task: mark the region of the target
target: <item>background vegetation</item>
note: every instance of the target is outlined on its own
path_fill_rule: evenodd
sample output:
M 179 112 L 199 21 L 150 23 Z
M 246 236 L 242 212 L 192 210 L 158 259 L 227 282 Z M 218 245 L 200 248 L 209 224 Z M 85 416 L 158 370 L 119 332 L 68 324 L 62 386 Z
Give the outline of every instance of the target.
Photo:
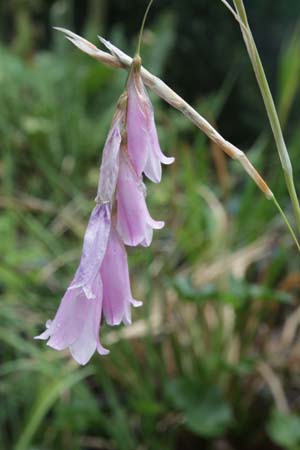
M 140 1 L 87 2 L 18 0 L 0 3 L 1 44 L 0 49 L 0 144 L 1 152 L 0 237 L 0 448 L 6 450 L 129 450 L 133 449 L 190 450 L 300 449 L 299 256 L 278 214 L 236 164 L 226 158 L 182 116 L 153 96 L 161 144 L 166 153 L 177 157 L 174 165 L 165 169 L 162 184 L 147 187 L 152 216 L 166 221 L 165 229 L 156 233 L 151 248 L 129 250 L 134 297 L 144 300 L 144 306 L 134 312 L 134 324 L 128 328 L 102 327 L 102 342 L 112 350 L 108 357 L 95 356 L 86 368 L 79 368 L 66 353 L 55 352 L 33 338 L 54 313 L 80 258 L 82 238 L 95 194 L 101 152 L 116 101 L 124 85 L 127 74 L 108 69 L 72 48 L 62 35 L 51 32 L 50 25 L 63 25 L 83 34 L 96 43 L 96 33 L 101 33 L 132 54 L 145 4 Z M 232 141 L 246 149 L 249 158 L 263 174 L 288 214 L 290 206 L 278 158 L 238 28 L 220 1 L 183 1 L 162 0 L 155 3 L 144 38 L 143 63 L 175 88 Z M 276 100 L 299 187 L 299 105 L 300 53 L 297 0 L 269 2 L 249 1 L 249 13 Z

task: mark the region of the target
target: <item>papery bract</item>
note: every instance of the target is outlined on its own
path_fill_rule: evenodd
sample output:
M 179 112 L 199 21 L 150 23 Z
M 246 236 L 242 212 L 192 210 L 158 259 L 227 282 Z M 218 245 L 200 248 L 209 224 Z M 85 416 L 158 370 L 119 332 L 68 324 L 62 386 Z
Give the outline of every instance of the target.
M 117 180 L 119 169 L 119 156 L 121 141 L 121 134 L 123 119 L 124 121 L 125 111 L 117 106 L 117 108 L 112 123 L 112 125 L 105 143 L 102 156 L 102 162 L 100 168 L 99 182 L 98 187 L 97 198 L 96 198 L 99 203 L 106 202 L 113 202 L 113 198 L 115 193 Z M 118 103 L 123 102 L 122 95 Z
M 92 284 L 100 268 L 106 250 L 111 224 L 110 209 L 110 205 L 108 204 L 97 205 L 92 212 L 85 234 L 84 239 L 81 258 L 79 266 L 69 288 L 70 289 L 74 289 L 81 288 L 84 292 L 87 298 L 94 298 L 94 295 L 92 291 Z
M 164 222 L 160 221 L 156 221 L 152 219 L 147 208 L 145 197 L 145 186 L 135 172 L 126 154 L 126 150 L 122 149 L 120 156 L 120 166 L 117 187 L 117 230 L 123 241 L 127 245 L 132 246 L 136 246 L 140 244 L 144 246 L 149 246 L 152 240 L 153 229 L 160 229 L 164 226 Z

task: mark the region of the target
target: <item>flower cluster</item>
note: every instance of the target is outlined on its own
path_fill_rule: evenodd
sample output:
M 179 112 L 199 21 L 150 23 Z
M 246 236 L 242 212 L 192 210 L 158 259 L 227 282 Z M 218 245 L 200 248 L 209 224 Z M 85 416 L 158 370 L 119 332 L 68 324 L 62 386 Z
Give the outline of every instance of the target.
M 99 338 L 100 323 L 104 319 L 108 325 L 117 325 L 122 322 L 126 325 L 131 324 L 131 306 L 138 306 L 142 303 L 132 298 L 125 246 L 149 246 L 152 240 L 153 230 L 162 228 L 165 223 L 152 219 L 146 204 L 146 189 L 143 183 L 143 174 L 157 184 L 161 179 L 161 163 L 168 164 L 173 162 L 175 158 L 167 158 L 161 151 L 155 126 L 153 108 L 142 81 L 140 69 L 141 62 L 139 57 L 134 57 L 126 90 L 120 97 L 103 152 L 95 207 L 91 214 L 84 238 L 81 260 L 74 277 L 61 302 L 53 321 L 48 320 L 45 331 L 36 339 L 48 339 L 47 345 L 57 350 L 69 349 L 75 360 L 80 364 L 85 365 L 96 350 L 101 354 L 109 353 L 101 344 Z

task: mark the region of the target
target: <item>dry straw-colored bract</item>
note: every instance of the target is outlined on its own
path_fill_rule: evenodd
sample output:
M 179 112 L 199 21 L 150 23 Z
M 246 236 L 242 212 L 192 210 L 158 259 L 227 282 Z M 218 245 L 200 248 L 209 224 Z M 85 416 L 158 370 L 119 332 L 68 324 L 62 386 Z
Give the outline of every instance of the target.
M 144 83 L 155 93 L 169 104 L 186 116 L 189 120 L 206 134 L 217 146 L 220 149 L 233 159 L 237 160 L 267 198 L 273 201 L 276 207 L 282 216 L 297 247 L 300 253 L 300 245 L 294 232 L 288 220 L 270 188 L 246 156 L 245 153 L 229 142 L 203 117 L 190 105 L 175 92 L 164 82 L 142 66 L 141 72 Z M 85 39 L 73 32 L 64 28 L 58 27 L 53 27 L 57 30 L 63 32 L 68 40 L 85 53 L 104 64 L 114 68 L 120 68 L 128 70 L 131 66 L 133 59 L 108 41 L 100 37 L 100 41 L 108 48 L 111 54 L 103 51 Z
M 273 199 L 273 193 L 260 175 L 243 152 L 235 146 L 223 138 L 214 127 L 191 106 L 168 86 L 167 84 L 143 67 L 142 72 L 143 81 L 151 90 L 168 103 L 183 114 L 200 129 L 222 150 L 233 159 L 238 160 L 248 174 L 255 182 L 268 199 Z M 75 46 L 95 59 L 111 67 L 127 69 L 131 66 L 132 58 L 104 39 L 100 38 L 101 42 L 110 50 L 111 55 L 99 49 L 87 40 L 68 30 L 63 28 L 56 27 L 55 29 L 63 32 L 66 36 Z

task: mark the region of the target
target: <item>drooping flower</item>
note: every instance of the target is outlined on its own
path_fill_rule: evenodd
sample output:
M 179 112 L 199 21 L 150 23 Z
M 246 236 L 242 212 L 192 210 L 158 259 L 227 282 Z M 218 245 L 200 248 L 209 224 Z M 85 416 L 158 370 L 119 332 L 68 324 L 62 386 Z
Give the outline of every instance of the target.
M 143 172 L 151 181 L 158 183 L 161 181 L 162 171 L 161 164 L 170 164 L 174 162 L 174 157 L 167 157 L 162 153 L 159 142 L 155 123 L 153 107 L 143 82 L 141 74 L 140 58 L 135 56 L 127 85 L 128 93 L 127 120 L 126 128 L 127 134 L 128 151 L 137 174 L 141 176 Z
M 126 251 L 124 246 L 116 230 L 112 227 L 106 251 L 100 272 L 103 285 L 103 315 L 107 324 L 112 325 L 119 325 L 122 321 L 126 325 L 131 324 L 130 306 L 132 305 L 136 307 L 141 305 L 142 303 L 133 299 L 131 292 L 128 267 Z
M 143 173 L 154 182 L 161 181 L 161 163 L 171 164 L 175 158 L 167 158 L 161 151 L 155 126 L 153 109 L 141 77 L 139 58 L 134 58 L 126 92 L 120 97 L 108 136 L 104 147 L 95 207 L 92 213 L 85 233 L 80 264 L 70 285 L 62 299 L 54 319 L 47 322 L 45 331 L 37 339 L 48 340 L 47 345 L 57 350 L 69 349 L 75 360 L 80 364 L 85 365 L 96 350 L 102 355 L 110 352 L 101 345 L 99 338 L 101 320 L 105 320 L 108 325 L 117 325 L 122 322 L 126 325 L 131 324 L 131 306 L 138 306 L 142 303 L 133 299 L 130 285 L 127 257 L 124 244 L 131 246 L 149 246 L 152 240 L 153 229 L 161 229 L 165 222 L 152 220 L 146 204 L 146 189 L 143 183 Z M 78 46 L 76 34 L 71 33 L 71 41 L 89 54 L 95 55 L 96 49 L 84 40 Z
M 75 360 L 80 364 L 86 364 L 96 350 L 101 354 L 109 353 L 101 344 L 99 339 L 100 325 L 102 317 L 109 325 L 117 325 L 122 321 L 127 325 L 131 322 L 130 313 L 130 305 L 139 306 L 140 302 L 133 299 L 131 293 L 127 259 L 125 248 L 111 222 L 111 212 L 116 190 L 117 179 L 119 171 L 119 157 L 121 141 L 121 134 L 124 117 L 124 99 L 121 95 L 103 151 L 102 161 L 96 201 L 98 202 L 91 214 L 84 238 L 80 264 L 70 285 L 62 299 L 53 321 L 47 321 L 46 329 L 37 339 L 48 340 L 47 345 L 57 350 L 69 349 Z
M 105 354 L 109 351 L 104 349 L 100 343 L 99 336 L 100 323 L 101 319 L 103 298 L 102 283 L 100 275 L 100 269 L 105 254 L 110 231 L 111 224 L 110 209 L 108 204 L 102 204 L 95 207 L 91 215 L 84 238 L 81 260 L 79 266 L 73 279 L 63 298 L 53 321 L 48 321 L 46 325 L 47 329 L 40 335 L 35 338 L 38 339 L 48 340 L 47 345 L 57 350 L 62 350 L 68 348 L 76 361 L 82 365 L 86 364 L 96 350 L 101 354 Z
M 134 166 L 139 176 L 144 172 L 147 177 L 154 182 L 158 183 L 161 179 L 161 164 L 171 164 L 175 158 L 166 157 L 162 152 L 160 147 L 155 124 L 153 107 L 143 82 L 141 75 L 141 61 L 139 57 L 133 58 L 132 69 L 127 83 L 128 97 L 128 109 L 127 128 L 129 152 L 131 156 Z M 68 30 L 61 28 L 56 28 L 65 33 L 66 37 L 78 48 L 90 56 L 97 59 L 105 60 L 106 53 L 101 51 L 87 40 Z M 123 52 L 108 41 L 100 37 L 101 42 L 105 45 L 114 56 L 121 60 L 126 56 Z
M 135 56 L 133 59 L 130 73 L 127 84 L 128 97 L 127 116 L 126 126 L 128 147 L 128 151 L 137 174 L 141 176 L 143 172 L 152 182 L 158 183 L 161 181 L 162 171 L 161 164 L 169 165 L 174 162 L 175 158 L 171 157 L 166 157 L 161 150 L 159 142 L 155 123 L 153 107 L 142 78 L 141 71 L 141 60 L 139 56 Z M 124 56 L 123 52 L 116 47 L 110 42 L 103 38 L 100 38 L 101 42 L 108 48 L 110 52 L 118 58 Z M 78 37 L 71 41 L 82 50 L 88 52 L 77 44 Z M 81 42 L 81 37 L 78 41 Z
M 101 345 L 99 337 L 101 317 L 110 325 L 117 325 L 123 322 L 126 326 L 131 323 L 130 306 L 141 306 L 141 303 L 132 298 L 126 252 L 117 232 L 111 224 L 109 207 L 108 203 L 96 206 L 91 216 L 85 235 L 81 260 L 73 280 L 63 298 L 53 321 L 47 321 L 46 330 L 35 339 L 48 340 L 47 345 L 57 350 L 69 349 L 75 360 L 80 364 L 85 365 L 96 350 L 103 355 L 110 352 Z
M 117 185 L 117 223 L 116 227 L 123 241 L 126 245 L 133 246 L 141 245 L 145 246 L 149 246 L 152 240 L 153 229 L 161 229 L 164 225 L 164 221 L 157 221 L 153 220 L 149 213 L 146 203 L 145 198 L 146 189 L 140 177 L 138 177 L 126 153 L 126 147 L 121 149 L 120 158 L 120 162 L 119 175 Z

